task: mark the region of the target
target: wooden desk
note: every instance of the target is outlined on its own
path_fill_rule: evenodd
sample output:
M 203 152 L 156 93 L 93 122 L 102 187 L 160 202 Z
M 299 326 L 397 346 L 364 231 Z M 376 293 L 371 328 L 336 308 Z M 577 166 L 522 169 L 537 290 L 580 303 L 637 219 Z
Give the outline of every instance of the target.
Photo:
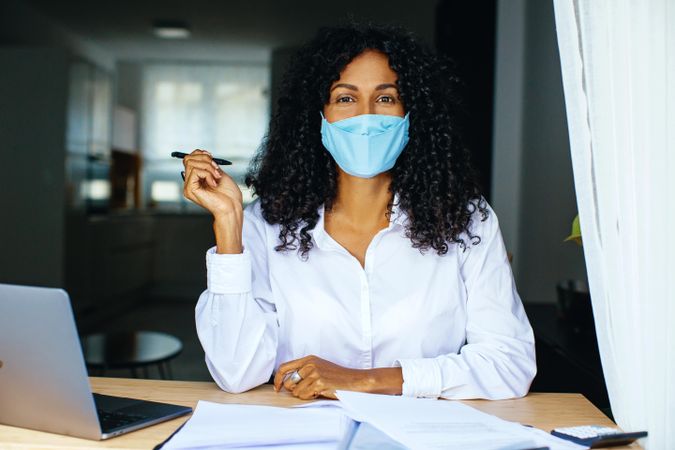
M 278 406 L 290 406 L 303 403 L 285 391 L 275 393 L 271 385 L 264 385 L 248 392 L 237 395 L 225 393 L 212 382 L 190 382 L 109 378 L 91 378 L 92 391 L 99 393 L 173 403 L 195 407 L 199 399 L 223 403 L 239 403 Z M 474 400 L 463 403 L 504 419 L 532 425 L 547 431 L 559 426 L 572 426 L 589 424 L 614 425 L 607 417 L 580 394 L 559 394 L 533 393 L 521 399 L 496 401 Z M 100 448 L 123 449 L 150 449 L 165 439 L 188 418 L 183 417 L 105 441 L 91 441 L 59 435 L 0 425 L 0 449 L 95 449 Z M 614 447 L 635 449 L 640 448 L 635 444 L 630 447 Z

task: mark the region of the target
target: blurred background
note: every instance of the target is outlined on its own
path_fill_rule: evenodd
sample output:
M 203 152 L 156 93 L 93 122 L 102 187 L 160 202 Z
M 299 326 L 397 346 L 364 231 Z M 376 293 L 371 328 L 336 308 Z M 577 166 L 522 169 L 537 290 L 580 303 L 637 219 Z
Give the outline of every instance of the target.
M 214 244 L 211 216 L 182 198 L 181 161 L 169 158 L 170 152 L 204 148 L 235 163 L 226 169 L 242 186 L 246 202 L 252 199 L 243 184 L 243 173 L 265 133 L 282 73 L 292 52 L 321 26 L 335 24 L 345 17 L 404 25 L 441 53 L 453 57 L 463 84 L 461 128 L 479 171 L 485 196 L 497 212 L 521 296 L 536 333 L 539 371 L 533 390 L 581 392 L 606 411 L 608 404 L 596 345 L 588 295 L 584 293 L 585 271 L 582 248 L 562 240 L 569 234 L 576 207 L 552 3 L 533 0 L 419 0 L 413 4 L 402 0 L 346 0 L 334 5 L 308 0 L 285 2 L 254 0 L 242 2 L 118 0 L 114 2 L 27 0 L 3 0 L 0 4 L 0 188 L 0 282 L 65 288 L 69 294 L 93 373 L 111 376 L 168 376 L 150 365 L 141 371 L 105 363 L 106 358 L 134 358 L 127 348 L 144 340 L 132 332 L 153 331 L 174 337 L 183 349 L 167 357 L 175 379 L 210 380 L 194 327 L 194 306 L 205 285 L 205 251 Z M 102 344 L 99 338 L 117 336 Z

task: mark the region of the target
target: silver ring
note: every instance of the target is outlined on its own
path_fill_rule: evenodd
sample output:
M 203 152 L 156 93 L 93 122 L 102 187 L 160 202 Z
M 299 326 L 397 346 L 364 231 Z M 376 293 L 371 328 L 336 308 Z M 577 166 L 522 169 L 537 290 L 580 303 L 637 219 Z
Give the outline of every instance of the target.
M 299 375 L 298 371 L 293 371 L 290 376 L 289 378 L 291 382 L 292 382 L 295 384 L 299 383 L 302 379 L 303 378 Z

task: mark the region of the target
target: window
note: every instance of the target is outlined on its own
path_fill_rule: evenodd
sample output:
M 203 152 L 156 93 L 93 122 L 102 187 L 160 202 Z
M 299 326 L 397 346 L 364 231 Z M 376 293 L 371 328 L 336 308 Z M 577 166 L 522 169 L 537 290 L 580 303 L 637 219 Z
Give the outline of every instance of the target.
M 141 138 L 144 161 L 144 196 L 146 204 L 156 208 L 193 211 L 202 209 L 182 197 L 181 161 L 169 157 L 172 150 L 188 153 L 197 148 L 208 150 L 214 155 L 232 161 L 234 165 L 222 167 L 241 186 L 245 205 L 252 200 L 251 192 L 244 186 L 244 176 L 250 160 L 257 150 L 266 131 L 269 120 L 269 67 L 265 65 L 184 65 L 152 64 L 143 66 L 143 96 Z

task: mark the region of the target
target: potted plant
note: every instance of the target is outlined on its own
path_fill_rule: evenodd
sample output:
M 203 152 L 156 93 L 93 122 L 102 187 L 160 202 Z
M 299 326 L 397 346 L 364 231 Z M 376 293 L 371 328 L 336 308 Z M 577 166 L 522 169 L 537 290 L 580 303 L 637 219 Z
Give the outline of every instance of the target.
M 556 287 L 557 291 L 557 312 L 558 318 L 566 323 L 576 332 L 580 333 L 593 332 L 594 328 L 592 308 L 590 294 L 587 284 L 581 280 L 565 280 L 558 283 Z M 578 214 L 573 220 L 571 234 L 564 240 L 575 242 L 582 247 L 582 240 Z

